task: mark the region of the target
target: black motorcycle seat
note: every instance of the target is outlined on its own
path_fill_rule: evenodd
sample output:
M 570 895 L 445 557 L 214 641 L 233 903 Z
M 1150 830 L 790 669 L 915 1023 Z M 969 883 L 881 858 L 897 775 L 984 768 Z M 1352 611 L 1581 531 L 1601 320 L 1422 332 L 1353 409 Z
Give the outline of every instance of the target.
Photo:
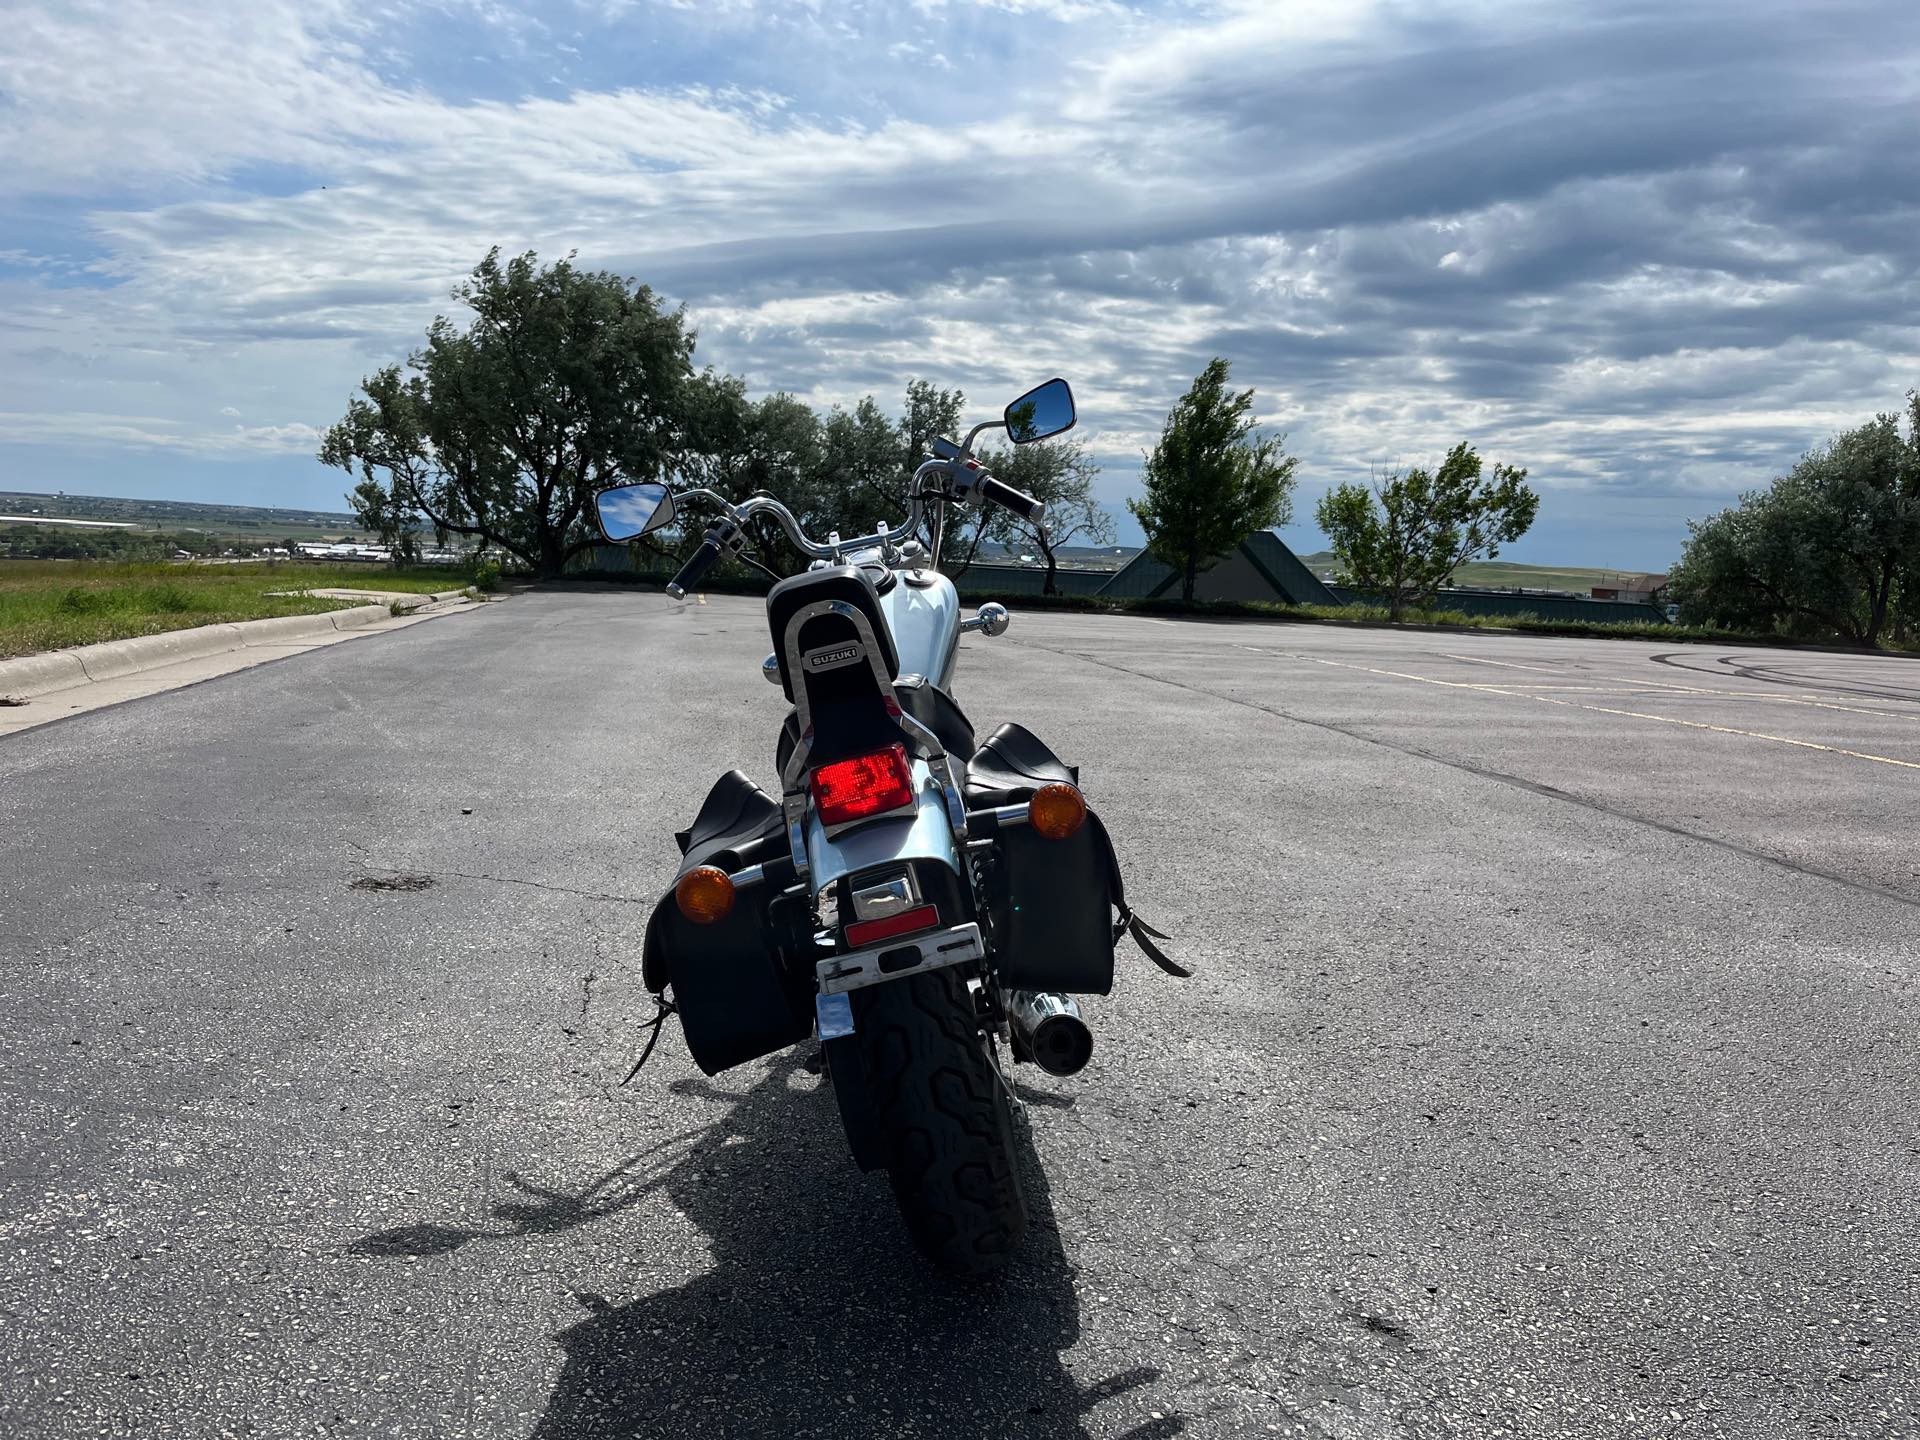
M 967 763 L 965 800 L 970 808 L 1017 803 L 1030 797 L 1042 786 L 1053 783 L 1078 784 L 1077 768 L 1064 764 L 1045 744 L 1024 727 L 1010 722 L 999 727 L 982 744 Z
M 896 684 L 896 699 L 903 710 L 931 730 L 947 754 L 963 761 L 974 752 L 975 738 L 972 726 L 956 701 L 944 691 L 927 681 L 919 680 L 917 684 Z M 784 777 L 788 759 L 799 740 L 798 711 L 789 710 L 776 743 L 776 771 Z M 925 749 L 924 745 L 910 744 L 909 748 L 918 754 Z
M 721 776 L 711 789 L 690 827 L 674 836 L 683 854 L 681 873 L 703 864 L 716 864 L 725 869 L 731 868 L 740 851 L 754 842 L 779 833 L 783 823 L 781 805 L 737 768 Z
M 896 685 L 896 699 L 904 711 L 932 731 L 945 751 L 958 760 L 969 758 L 975 747 L 975 737 L 972 725 L 959 705 L 949 693 L 922 677 L 917 684 Z

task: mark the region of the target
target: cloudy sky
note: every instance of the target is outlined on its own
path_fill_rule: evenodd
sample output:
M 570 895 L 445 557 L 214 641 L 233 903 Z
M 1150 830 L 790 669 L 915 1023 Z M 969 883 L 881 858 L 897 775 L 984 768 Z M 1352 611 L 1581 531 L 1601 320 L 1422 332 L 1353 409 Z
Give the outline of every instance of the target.
M 1515 558 L 1657 568 L 1673 557 L 1685 525 L 1920 383 L 1920 7 L 1903 0 L 1613 4 L 1125 3 L 1121 0 L 240 0 L 11 0 L 0 35 L 0 487 L 336 507 L 343 483 L 311 454 L 363 373 L 404 355 L 487 247 L 563 253 L 640 278 L 690 307 L 706 360 L 823 405 L 873 392 L 892 406 L 910 375 L 962 387 L 985 411 L 1041 377 L 1069 376 L 1116 511 L 1167 408 L 1210 355 L 1223 354 L 1301 459 L 1301 519 L 1327 484 L 1438 456 L 1457 438 L 1530 469 L 1545 496 L 1540 523 Z

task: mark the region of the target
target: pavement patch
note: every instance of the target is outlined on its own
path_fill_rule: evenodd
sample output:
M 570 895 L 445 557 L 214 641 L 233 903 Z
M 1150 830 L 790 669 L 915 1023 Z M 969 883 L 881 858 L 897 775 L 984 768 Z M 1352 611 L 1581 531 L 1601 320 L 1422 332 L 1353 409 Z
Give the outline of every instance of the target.
M 433 887 L 437 883 L 433 876 L 413 874 L 365 875 L 352 881 L 348 888 L 358 891 L 417 893 Z

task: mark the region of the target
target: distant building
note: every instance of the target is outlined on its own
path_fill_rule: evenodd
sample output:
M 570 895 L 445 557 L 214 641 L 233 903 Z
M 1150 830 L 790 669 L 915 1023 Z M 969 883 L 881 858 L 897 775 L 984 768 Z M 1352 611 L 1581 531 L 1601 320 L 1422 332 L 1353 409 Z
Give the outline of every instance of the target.
M 1591 595 L 1593 599 L 1626 601 L 1652 605 L 1661 603 L 1668 584 L 1668 574 L 1640 574 L 1626 577 L 1614 586 L 1597 586 L 1592 588 Z
M 1338 605 L 1342 601 L 1270 530 L 1249 535 L 1236 549 L 1197 575 L 1195 599 L 1214 601 L 1264 601 L 1303 605 Z M 1099 593 L 1117 598 L 1181 598 L 1180 573 L 1143 550 L 1112 576 Z
M 1265 601 L 1296 605 L 1344 606 L 1380 604 L 1380 597 L 1321 580 L 1274 532 L 1257 532 L 1196 578 L 1195 599 L 1203 601 Z M 1629 594 L 1624 583 L 1619 596 L 1587 598 L 1574 593 L 1447 587 L 1437 593 L 1432 608 L 1481 615 L 1530 615 L 1541 620 L 1565 620 L 1603 623 L 1642 620 L 1655 592 L 1644 588 Z M 1116 598 L 1180 598 L 1180 577 L 1175 570 L 1142 551 L 1095 593 Z M 1636 576 L 1633 581 L 1665 586 L 1665 576 Z

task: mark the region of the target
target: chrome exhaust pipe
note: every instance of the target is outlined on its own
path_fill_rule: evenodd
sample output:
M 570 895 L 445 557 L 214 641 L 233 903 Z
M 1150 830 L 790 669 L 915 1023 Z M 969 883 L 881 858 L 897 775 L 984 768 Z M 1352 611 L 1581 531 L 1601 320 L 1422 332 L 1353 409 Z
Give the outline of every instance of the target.
M 1062 1077 L 1076 1074 L 1090 1061 L 1094 1040 L 1074 999 L 1058 993 L 1011 990 L 1006 993 L 1006 1006 L 1015 1044 L 1016 1057 L 1032 1060 L 1048 1073 Z

